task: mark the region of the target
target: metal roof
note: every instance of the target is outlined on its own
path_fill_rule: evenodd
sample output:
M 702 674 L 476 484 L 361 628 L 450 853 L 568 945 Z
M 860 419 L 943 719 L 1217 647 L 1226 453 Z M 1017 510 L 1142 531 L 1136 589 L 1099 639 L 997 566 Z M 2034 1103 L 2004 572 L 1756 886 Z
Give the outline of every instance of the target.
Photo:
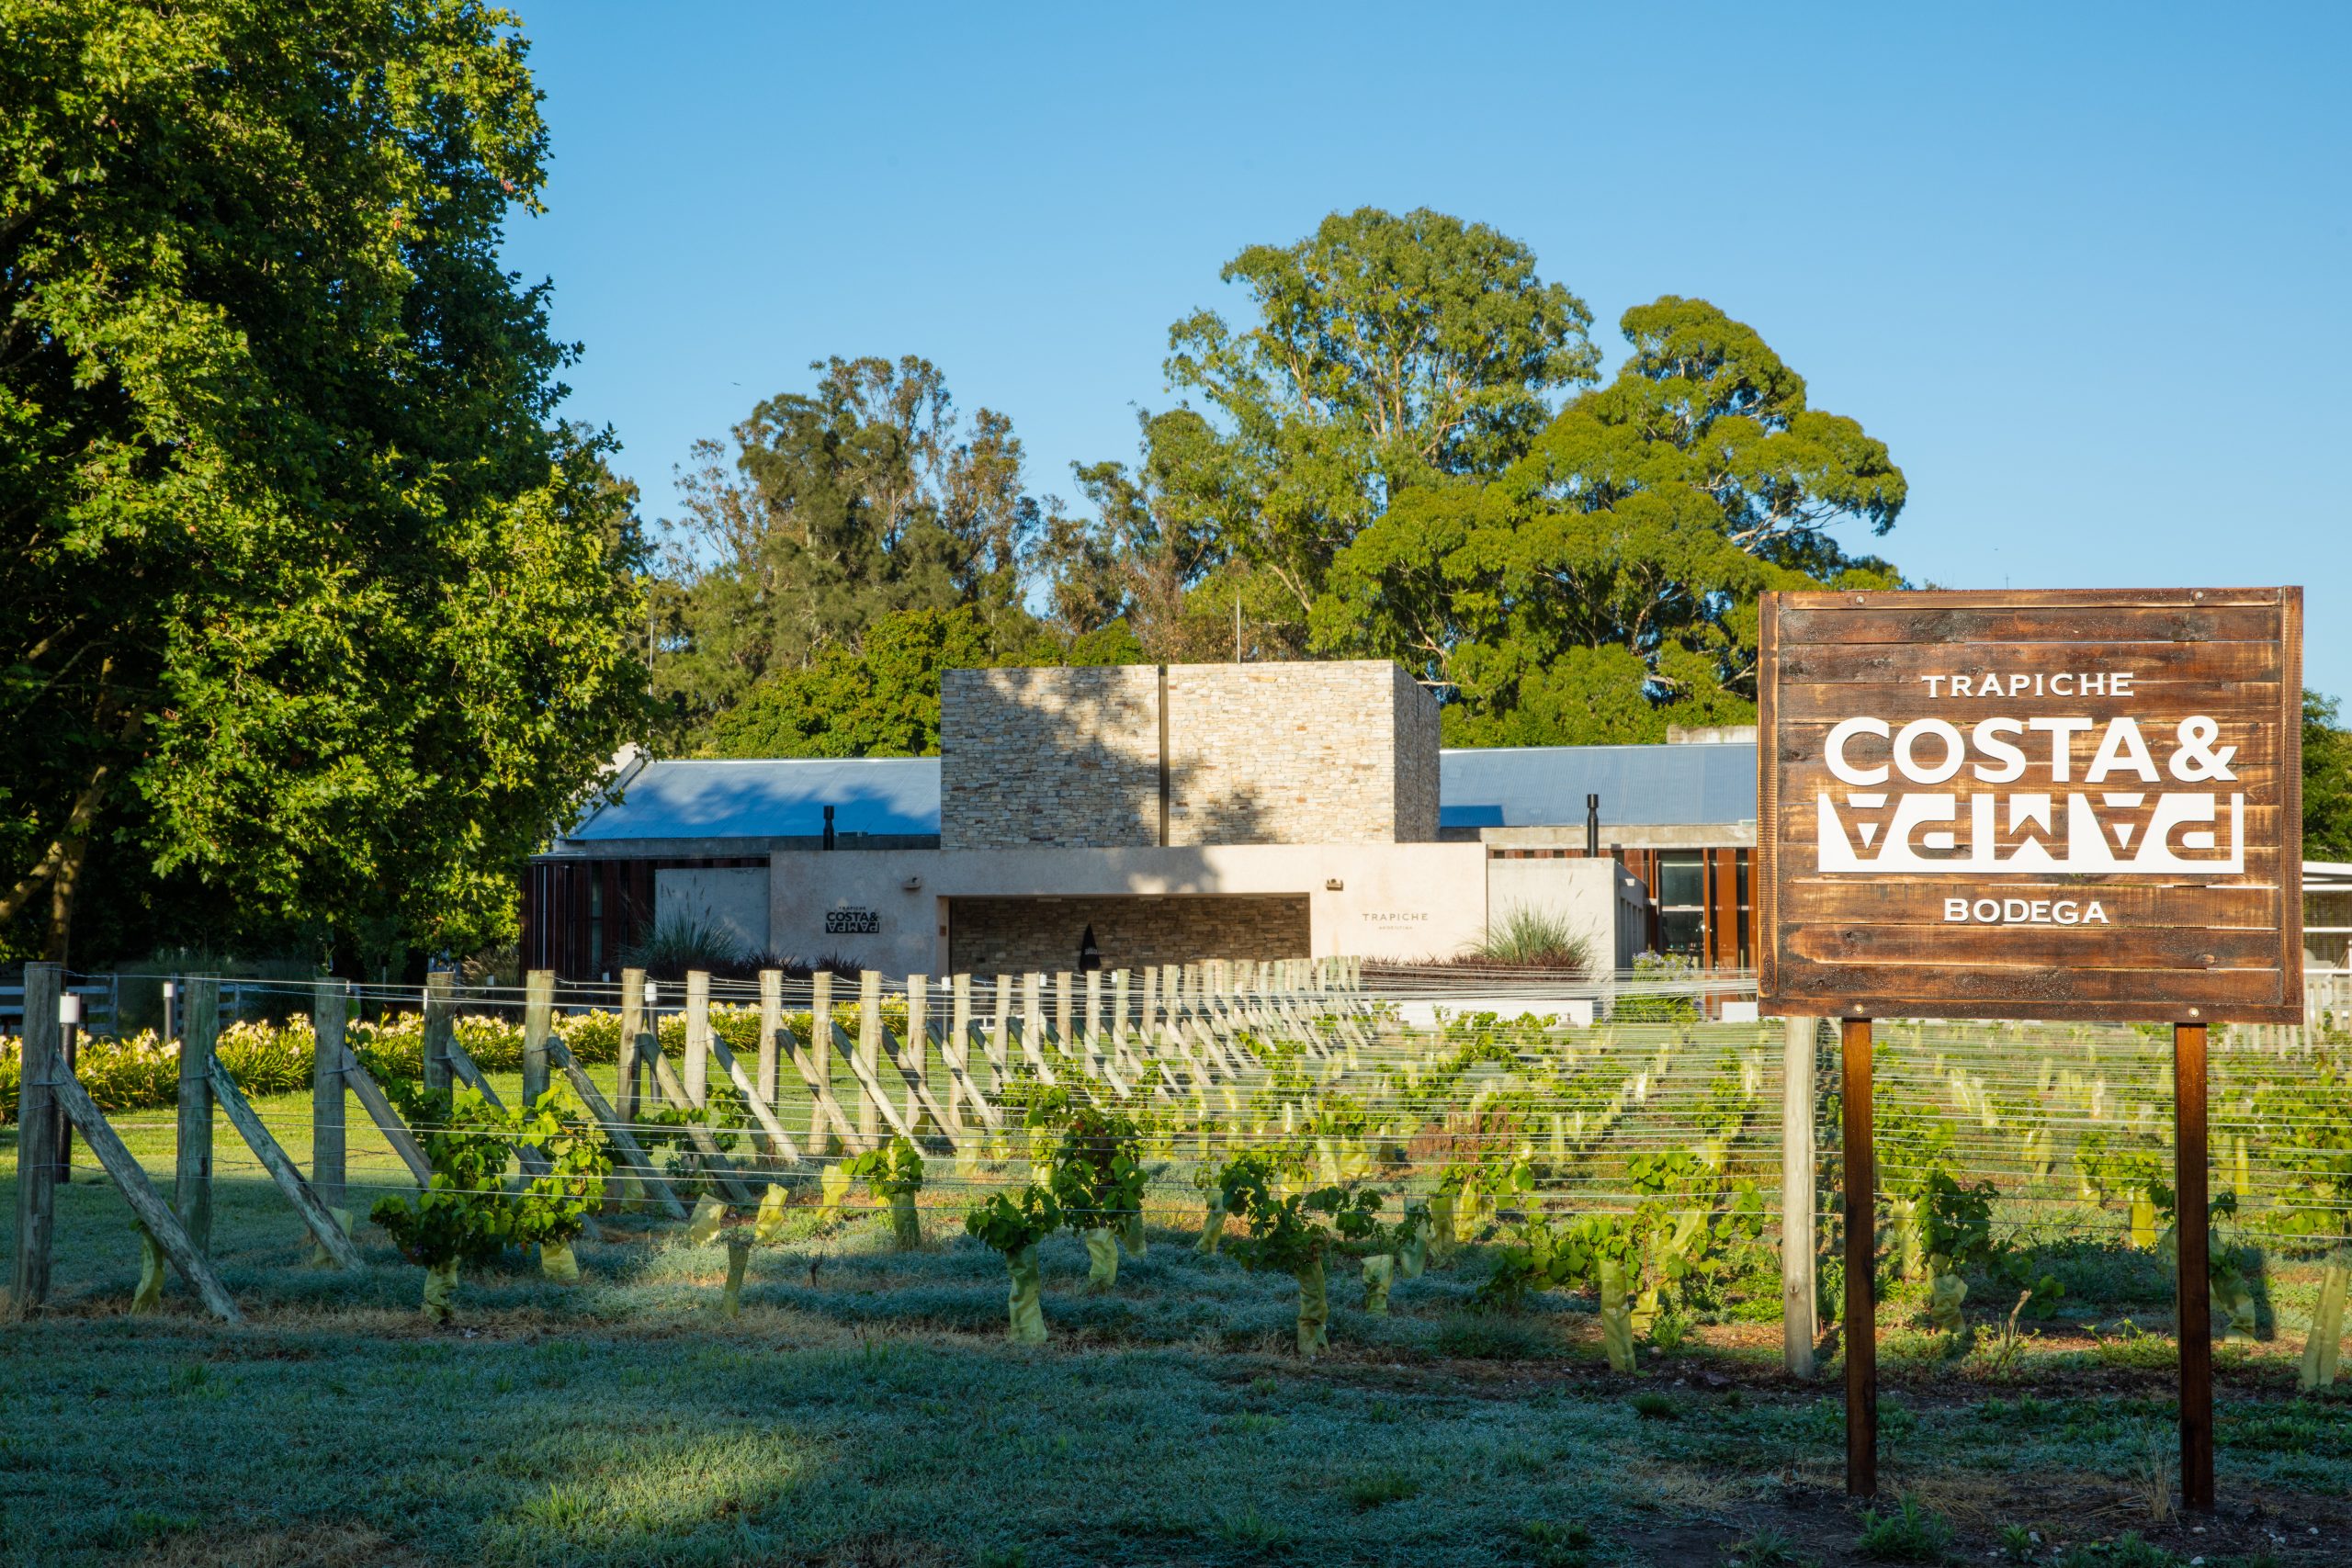
M 822 806 L 833 805 L 838 833 L 922 835 L 940 832 L 940 762 L 935 757 L 801 760 L 676 760 L 642 762 L 622 774 L 616 791 L 565 838 L 571 841 L 815 837 L 822 832 Z M 1440 753 L 1441 825 L 1454 828 L 1572 826 L 1583 823 L 1587 793 L 1598 793 L 1605 826 L 1720 825 L 1752 820 L 1756 814 L 1754 743 L 1445 750 Z
M 1568 826 L 1585 822 L 1587 794 L 1598 794 L 1602 826 L 1725 825 L 1756 819 L 1757 745 L 1752 742 L 1722 743 L 1445 750 L 1440 756 L 1440 822 L 1442 827 L 1469 829 Z
M 624 773 L 616 784 L 617 799 L 609 796 L 565 838 L 571 841 L 809 837 L 823 833 L 823 806 L 836 807 L 836 832 L 899 835 L 937 834 L 940 821 L 940 765 L 937 757 L 792 760 L 684 760 L 648 761 Z

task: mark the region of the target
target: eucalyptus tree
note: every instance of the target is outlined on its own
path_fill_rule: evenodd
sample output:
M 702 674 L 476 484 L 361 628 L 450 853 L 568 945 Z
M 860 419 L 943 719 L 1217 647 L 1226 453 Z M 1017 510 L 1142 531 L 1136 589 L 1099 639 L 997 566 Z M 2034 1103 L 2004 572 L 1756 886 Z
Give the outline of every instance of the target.
M 1403 494 L 1337 554 L 1312 622 L 1318 649 L 1396 658 L 1452 687 L 1446 731 L 1453 744 L 1498 745 L 1660 739 L 1668 723 L 1735 723 L 1752 716 L 1758 594 L 1770 588 L 1898 586 L 1901 574 L 1879 558 L 1851 554 L 1833 530 L 1852 525 L 1883 536 L 1898 518 L 1907 491 L 1884 446 L 1851 419 L 1810 407 L 1804 380 L 1753 330 L 1704 301 L 1668 296 L 1625 312 L 1621 324 L 1632 350 L 1612 381 L 1574 398 L 1504 472 L 1481 485 L 1420 486 Z
M 1523 457 L 1550 419 L 1557 392 L 1592 380 L 1599 360 L 1588 336 L 1590 310 L 1566 286 L 1541 280 L 1529 248 L 1488 227 L 1421 209 L 1401 215 L 1370 208 L 1328 216 L 1311 235 L 1290 245 L 1250 245 L 1220 275 L 1247 290 L 1257 320 L 1238 326 L 1203 310 L 1174 324 L 1165 370 L 1170 386 L 1204 417 L 1190 423 L 1148 423 L 1146 462 L 1163 495 L 1161 528 L 1178 536 L 1210 536 L 1220 556 L 1265 577 L 1282 602 L 1267 608 L 1303 627 L 1335 559 L 1408 493 L 1492 479 Z
M 694 469 L 683 477 L 686 514 L 673 525 L 662 600 L 663 637 L 656 656 L 656 688 L 675 705 L 688 732 L 700 736 L 768 679 L 812 670 L 831 649 L 861 653 L 869 629 L 895 613 L 968 606 L 1009 642 L 1026 638 L 1033 628 L 1021 602 L 1029 558 L 1044 525 L 1044 506 L 1023 490 L 1022 446 L 1006 416 L 982 408 L 968 422 L 959 415 L 943 373 L 926 359 L 911 356 L 821 360 L 814 391 L 783 393 L 760 402 L 727 442 L 699 442 Z

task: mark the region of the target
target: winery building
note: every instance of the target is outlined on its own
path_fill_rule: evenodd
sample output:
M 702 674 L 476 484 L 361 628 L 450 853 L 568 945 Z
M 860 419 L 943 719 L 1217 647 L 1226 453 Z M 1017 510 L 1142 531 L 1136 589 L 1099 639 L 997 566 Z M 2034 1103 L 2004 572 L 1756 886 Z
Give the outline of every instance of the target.
M 1700 732 L 1660 746 L 1441 750 L 1437 702 L 1396 666 L 1381 660 L 952 671 L 942 686 L 942 756 L 924 759 L 627 761 L 596 803 L 530 865 L 524 898 L 525 962 L 581 979 L 616 972 L 658 921 L 686 915 L 728 928 L 747 952 L 805 959 L 844 956 L 894 974 L 1072 969 L 1090 934 L 1102 966 L 1339 953 L 1406 964 L 1456 955 L 1513 909 L 1544 909 L 1586 938 L 1600 965 L 1623 968 L 1643 950 L 1679 953 L 1709 969 L 1751 968 L 1750 890 L 1756 766 L 1752 731 Z

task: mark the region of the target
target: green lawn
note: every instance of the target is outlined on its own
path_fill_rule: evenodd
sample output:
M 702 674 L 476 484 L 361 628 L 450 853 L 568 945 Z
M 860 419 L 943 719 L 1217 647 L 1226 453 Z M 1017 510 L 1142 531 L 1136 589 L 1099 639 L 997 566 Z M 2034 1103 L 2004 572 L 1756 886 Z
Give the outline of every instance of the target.
M 249 1321 L 232 1329 L 202 1318 L 175 1281 L 162 1316 L 125 1317 L 138 1253 L 124 1205 L 80 1153 L 76 1183 L 60 1193 L 55 1304 L 36 1320 L 0 1327 L 0 1557 L 12 1563 L 1137 1563 L 1655 1564 L 1855 1561 L 1865 1526 L 1840 1495 L 1842 1423 L 1833 1363 L 1810 1388 L 1780 1377 L 1777 1322 L 1721 1323 L 1632 1379 L 1607 1372 L 1588 1302 L 1554 1295 L 1519 1317 L 1472 1313 L 1478 1259 L 1396 1286 L 1390 1318 L 1364 1317 L 1353 1280 L 1334 1279 L 1333 1352 L 1309 1367 L 1286 1353 L 1295 1287 L 1194 1253 L 1198 1199 L 1175 1182 L 1156 1190 L 1149 1254 L 1123 1263 L 1114 1295 L 1082 1296 L 1083 1250 L 1066 1237 L 1045 1247 L 1048 1348 L 1007 1347 L 1001 1262 L 961 1235 L 945 1191 L 922 1254 L 892 1255 L 871 1220 L 756 1253 L 741 1317 L 715 1312 L 725 1253 L 627 1217 L 582 1248 L 578 1288 L 542 1283 L 529 1266 L 467 1278 L 455 1329 L 428 1329 L 415 1311 L 422 1277 L 364 1225 L 365 1276 L 311 1270 L 297 1221 L 221 1124 L 215 1254 Z M 2222 1353 L 2221 1514 L 2202 1531 L 2153 1517 L 2148 1496 L 2172 1452 L 2167 1282 L 2148 1258 L 2089 1247 L 2058 1260 L 2075 1313 L 2006 1368 L 1984 1348 L 1954 1357 L 1900 1293 L 1884 1315 L 1884 1482 L 1950 1525 L 1955 1559 L 1984 1562 L 2011 1524 L 2075 1548 L 2075 1564 L 2173 1561 L 2086 1547 L 2136 1531 L 2185 1562 L 2352 1562 L 2352 1394 L 2297 1398 L 2293 1338 Z M 168 1111 L 118 1118 L 148 1167 L 168 1182 Z M 354 1110 L 354 1179 L 398 1179 Z M 2291 1270 L 2267 1280 L 2269 1314 L 2291 1318 L 2310 1282 Z M 305 1096 L 260 1102 L 301 1158 Z M 13 1147 L 0 1153 L 0 1226 L 13 1224 Z M 1882 1525 L 1881 1553 L 1907 1548 Z

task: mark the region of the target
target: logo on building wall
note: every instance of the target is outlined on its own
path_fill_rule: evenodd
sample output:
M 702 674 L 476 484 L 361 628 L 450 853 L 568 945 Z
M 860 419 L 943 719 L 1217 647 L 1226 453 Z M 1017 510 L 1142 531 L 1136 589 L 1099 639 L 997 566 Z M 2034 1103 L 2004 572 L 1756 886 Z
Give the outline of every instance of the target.
M 879 912 L 870 908 L 842 908 L 825 911 L 825 933 L 829 935 L 875 935 L 880 932 Z

